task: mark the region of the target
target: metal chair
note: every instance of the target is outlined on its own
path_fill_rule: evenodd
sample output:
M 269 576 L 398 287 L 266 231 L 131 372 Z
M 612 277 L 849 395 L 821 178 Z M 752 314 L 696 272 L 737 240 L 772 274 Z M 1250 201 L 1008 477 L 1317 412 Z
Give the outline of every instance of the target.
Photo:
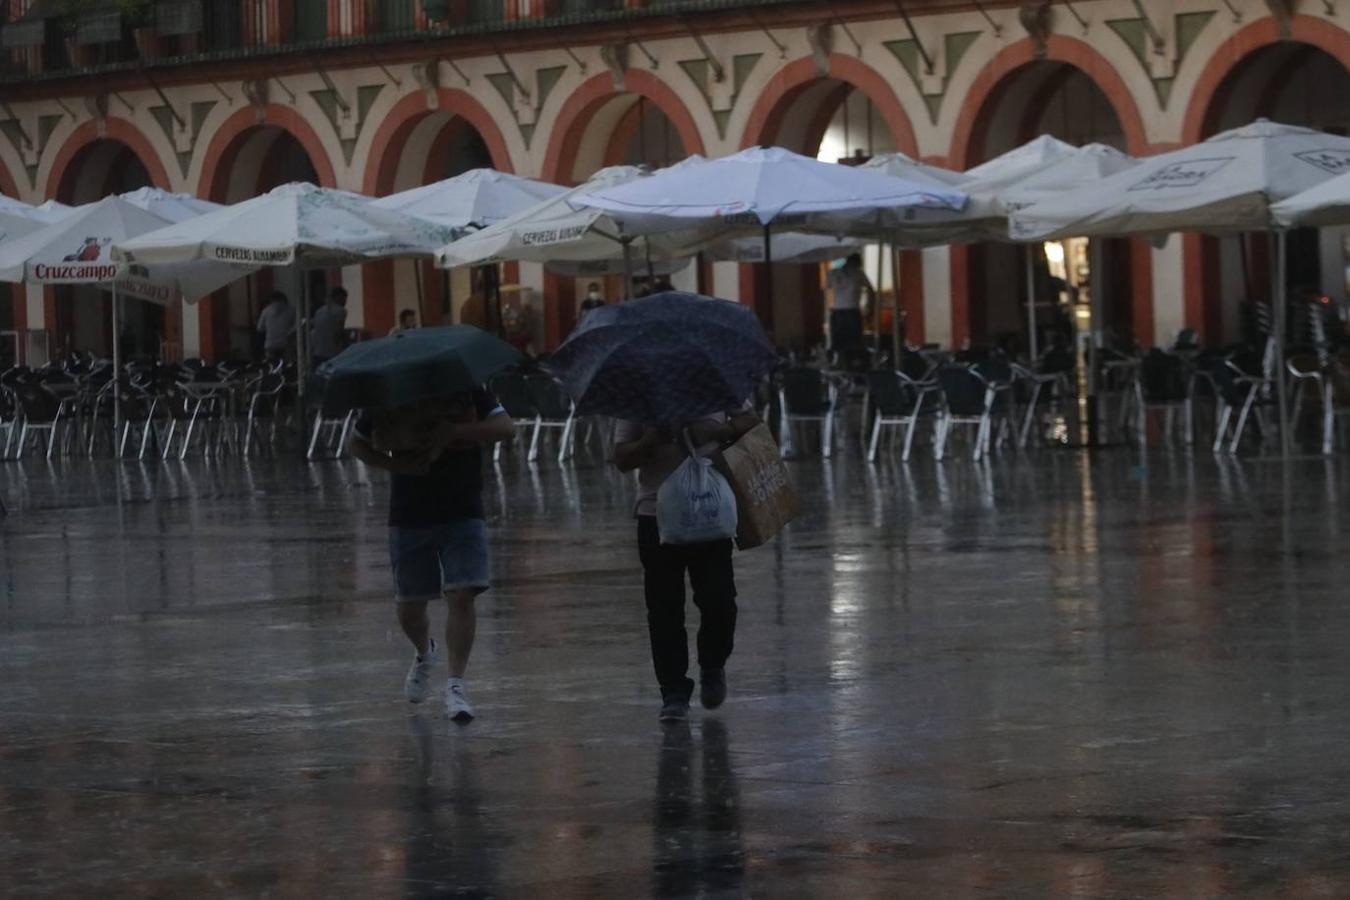
M 534 405 L 529 386 L 529 376 L 519 372 L 507 372 L 495 376 L 489 383 L 488 388 L 496 397 L 512 420 L 516 431 L 535 429 L 539 413 Z M 504 442 L 497 442 L 493 449 L 493 461 L 499 460 Z
M 792 425 L 799 423 L 819 423 L 821 427 L 821 452 L 823 458 L 831 458 L 833 447 L 834 420 L 838 408 L 839 384 L 815 368 L 798 367 L 784 370 L 779 377 L 780 422 L 783 452 L 788 455 L 792 446 Z
M 286 385 L 285 377 L 277 372 L 269 372 L 250 383 L 247 389 L 249 393 L 248 405 L 244 425 L 244 437 L 242 445 L 242 455 L 249 456 L 256 436 L 263 430 L 263 424 L 267 422 L 267 447 L 274 447 L 277 436 L 281 402 Z
M 938 386 L 933 382 L 917 382 L 899 371 L 881 370 L 868 373 L 865 408 L 873 411 L 870 441 L 868 445 L 868 462 L 875 461 L 883 428 L 905 427 L 905 437 L 901 457 L 904 462 L 909 460 L 918 423 L 922 417 L 935 417 L 941 408 Z
M 1268 390 L 1270 383 L 1262 374 L 1252 374 L 1232 359 L 1224 360 L 1209 372 L 1214 382 L 1219 406 L 1213 450 L 1217 452 L 1223 449 L 1224 441 L 1228 442 L 1227 453 L 1235 454 L 1249 421 L 1255 419 L 1264 436 L 1272 432 L 1267 413 L 1274 400 Z M 1236 423 L 1231 422 L 1234 411 L 1238 413 Z
M 356 411 L 350 411 L 340 417 L 327 417 L 320 411 L 315 413 L 314 424 L 306 454 L 306 460 L 325 459 L 338 459 L 344 456 L 348 438 L 355 421 Z
M 1182 412 L 1184 443 L 1189 446 L 1193 443 L 1193 401 L 1190 365 L 1184 358 L 1155 349 L 1149 351 L 1140 361 L 1137 377 L 1134 382 L 1136 408 L 1135 427 L 1140 447 L 1147 445 L 1147 424 L 1149 413 L 1161 412 L 1164 417 L 1165 439 L 1171 440 L 1176 412 Z
M 17 400 L 11 388 L 0 382 L 0 429 L 5 432 L 4 444 L 0 446 L 0 460 L 9 458 L 11 445 L 21 423 L 21 415 Z
M 976 433 L 971 456 L 977 460 L 990 452 L 992 425 L 998 388 L 972 369 L 957 365 L 948 365 L 938 369 L 937 378 L 944 402 L 938 418 L 935 459 L 944 459 L 947 441 L 954 426 L 975 426 Z
M 24 383 L 13 388 L 14 395 L 22 421 L 14 455 L 21 459 L 30 445 L 30 435 L 36 438 L 46 434 L 46 455 L 49 459 L 54 456 L 66 405 L 42 385 L 34 383 Z
M 1324 455 L 1330 455 L 1334 450 L 1338 418 L 1350 415 L 1350 372 L 1346 371 L 1345 364 L 1332 356 L 1320 366 L 1314 358 L 1293 357 L 1288 360 L 1287 368 L 1293 379 L 1291 389 L 1294 393 L 1291 422 L 1297 423 L 1305 394 L 1311 393 L 1321 413 L 1321 450 Z
M 575 405 L 567 395 L 561 384 L 551 377 L 543 375 L 528 375 L 527 388 L 531 403 L 535 411 L 534 428 L 528 455 L 529 462 L 537 461 L 541 436 L 545 429 L 555 429 L 561 431 L 557 458 L 560 463 L 572 456 L 575 431 Z

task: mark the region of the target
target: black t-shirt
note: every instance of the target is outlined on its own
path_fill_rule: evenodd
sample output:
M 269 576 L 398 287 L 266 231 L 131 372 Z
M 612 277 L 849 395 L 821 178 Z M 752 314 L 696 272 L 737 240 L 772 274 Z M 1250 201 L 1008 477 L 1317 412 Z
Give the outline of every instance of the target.
M 462 449 L 447 449 L 431 466 L 428 474 L 419 476 L 391 475 L 389 525 L 399 527 L 425 527 L 485 517 L 482 496 L 483 474 L 483 453 L 480 445 Z M 505 413 L 495 396 L 485 389 L 472 391 L 472 402 L 478 420 Z M 354 429 L 363 438 L 370 441 L 374 428 L 374 416 L 366 411 L 358 419 Z

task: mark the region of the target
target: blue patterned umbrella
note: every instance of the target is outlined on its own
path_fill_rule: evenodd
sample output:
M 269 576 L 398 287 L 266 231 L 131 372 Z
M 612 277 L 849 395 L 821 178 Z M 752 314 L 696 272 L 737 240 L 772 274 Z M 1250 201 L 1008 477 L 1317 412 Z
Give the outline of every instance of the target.
M 665 292 L 592 311 L 548 362 L 548 368 L 559 377 L 577 404 L 579 414 L 605 415 L 653 424 L 676 424 L 713 413 L 739 408 L 752 394 L 758 381 L 774 367 L 778 356 L 751 309 L 730 301 L 681 292 Z

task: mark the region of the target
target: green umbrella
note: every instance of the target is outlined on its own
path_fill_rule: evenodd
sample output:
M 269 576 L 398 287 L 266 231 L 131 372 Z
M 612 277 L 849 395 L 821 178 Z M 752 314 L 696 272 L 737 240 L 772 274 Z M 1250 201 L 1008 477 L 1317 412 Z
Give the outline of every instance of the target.
M 353 409 L 393 409 L 474 389 L 484 384 L 490 377 L 523 361 L 522 355 L 511 345 L 471 325 L 416 329 L 353 345 L 321 366 L 315 376 L 323 393 L 325 414 L 334 415 Z

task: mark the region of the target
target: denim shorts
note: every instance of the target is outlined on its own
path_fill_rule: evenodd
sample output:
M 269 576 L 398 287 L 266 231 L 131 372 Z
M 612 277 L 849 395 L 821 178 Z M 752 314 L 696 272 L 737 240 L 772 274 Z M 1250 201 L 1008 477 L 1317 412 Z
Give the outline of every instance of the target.
M 481 519 L 465 519 L 427 527 L 404 527 L 394 526 L 390 528 L 390 556 L 398 602 L 419 602 L 438 598 L 447 592 L 468 590 L 478 593 L 489 588 L 489 557 L 486 522 Z

